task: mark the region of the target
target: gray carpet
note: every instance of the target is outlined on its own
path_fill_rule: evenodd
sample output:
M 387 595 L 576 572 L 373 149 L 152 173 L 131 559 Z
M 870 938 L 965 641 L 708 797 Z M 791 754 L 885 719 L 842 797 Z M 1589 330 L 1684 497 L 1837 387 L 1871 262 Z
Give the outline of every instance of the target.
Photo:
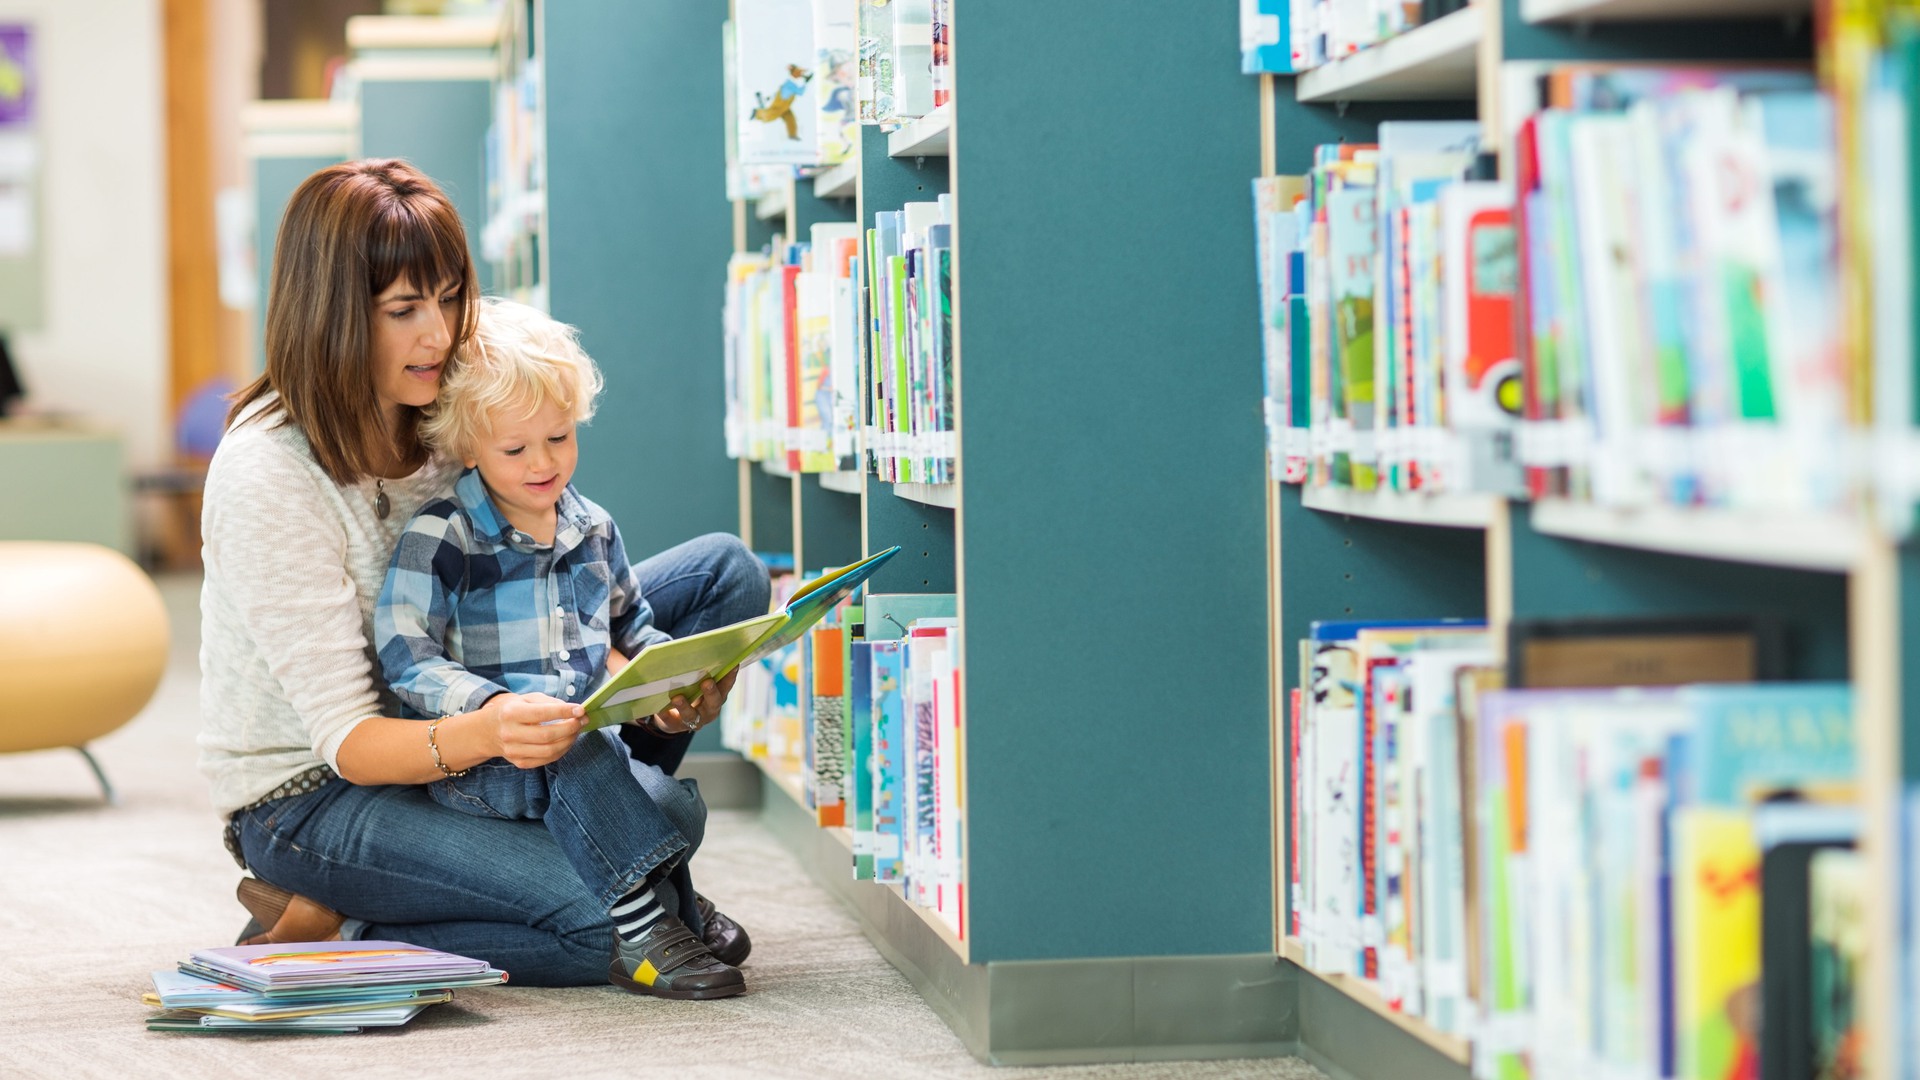
M 245 918 L 231 894 L 239 873 L 221 847 L 205 788 L 194 766 L 197 719 L 197 580 L 163 582 L 176 630 L 172 664 L 156 700 L 136 721 L 94 746 L 122 797 L 118 808 L 102 807 L 86 765 L 72 751 L 0 756 L 0 996 L 9 1012 L 0 1041 L 0 1077 L 135 1078 L 516 1076 L 863 1077 L 951 1077 L 970 1076 L 1162 1078 L 1320 1077 L 1299 1061 L 1250 1061 L 1005 1070 L 982 1067 L 863 937 L 850 917 L 744 812 L 716 812 L 697 866 L 703 890 L 750 928 L 756 940 L 747 995 L 715 1003 L 679 1003 L 640 998 L 609 987 L 556 990 L 509 988 L 467 990 L 398 1031 L 346 1037 L 212 1037 L 147 1033 L 139 1000 L 150 970 L 166 968 L 195 948 L 229 943 Z M 111 623 L 103 621 L 103 661 L 111 657 Z

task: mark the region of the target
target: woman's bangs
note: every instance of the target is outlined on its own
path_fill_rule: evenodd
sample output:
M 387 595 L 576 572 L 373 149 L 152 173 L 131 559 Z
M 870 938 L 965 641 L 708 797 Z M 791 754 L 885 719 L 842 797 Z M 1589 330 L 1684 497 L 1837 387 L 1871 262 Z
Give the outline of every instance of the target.
M 463 229 L 457 217 L 443 206 L 421 206 L 413 199 L 402 197 L 394 199 L 379 217 L 371 231 L 368 263 L 370 295 L 377 296 L 402 278 L 424 294 L 439 288 L 463 289 L 469 278 L 469 261 Z

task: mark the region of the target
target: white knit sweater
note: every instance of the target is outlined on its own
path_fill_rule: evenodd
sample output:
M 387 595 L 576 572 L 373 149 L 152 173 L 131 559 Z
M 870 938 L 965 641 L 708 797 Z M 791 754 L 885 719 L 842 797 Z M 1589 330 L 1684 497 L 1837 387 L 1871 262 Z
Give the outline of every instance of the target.
M 383 483 L 391 508 L 384 521 L 375 513 L 376 485 L 373 479 L 342 488 L 325 476 L 300 430 L 268 420 L 242 424 L 227 432 L 212 461 L 206 483 L 202 525 L 205 574 L 202 602 L 200 769 L 211 779 L 213 805 L 222 816 L 258 800 L 283 782 L 323 761 L 337 770 L 337 752 L 353 727 L 370 716 L 398 715 L 397 703 L 381 680 L 372 644 L 373 613 L 394 545 L 410 518 L 427 502 L 450 493 L 458 468 L 438 459 L 409 477 Z

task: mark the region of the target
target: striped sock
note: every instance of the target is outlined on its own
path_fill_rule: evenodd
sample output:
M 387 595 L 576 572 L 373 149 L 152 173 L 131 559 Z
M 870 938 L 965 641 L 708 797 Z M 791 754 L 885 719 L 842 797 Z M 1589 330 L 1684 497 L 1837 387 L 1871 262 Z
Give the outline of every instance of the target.
M 617 901 L 609 912 L 621 939 L 629 942 L 636 941 L 645 934 L 652 924 L 665 914 L 664 908 L 656 898 L 652 885 L 645 881 Z

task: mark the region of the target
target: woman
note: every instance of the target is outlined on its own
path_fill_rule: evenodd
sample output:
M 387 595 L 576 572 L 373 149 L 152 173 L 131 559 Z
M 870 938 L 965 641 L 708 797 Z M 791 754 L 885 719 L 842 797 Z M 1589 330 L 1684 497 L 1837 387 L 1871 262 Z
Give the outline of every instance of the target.
M 431 747 L 425 723 L 397 718 L 371 648 L 372 613 L 398 533 L 424 503 L 448 494 L 458 465 L 431 457 L 418 435 L 422 414 L 471 333 L 478 287 L 460 219 L 439 188 L 402 161 L 362 161 L 325 168 L 305 181 L 289 202 L 278 238 L 267 317 L 265 374 L 240 393 L 209 471 L 205 495 L 201 760 L 236 859 L 257 874 L 240 888 L 262 940 L 397 939 L 489 960 L 522 985 L 577 985 L 607 981 L 620 956 L 607 911 L 589 896 L 540 822 L 479 819 L 438 807 L 422 786 L 485 760 L 551 761 L 570 750 L 579 727 L 575 705 L 501 693 L 474 711 L 442 719 Z M 600 794 L 630 802 L 633 829 L 595 839 L 617 872 L 650 881 L 676 928 L 660 937 L 661 993 L 736 985 L 747 935 L 693 892 L 687 866 L 700 841 L 706 813 L 694 784 L 671 780 L 694 730 L 716 717 L 731 678 L 621 734 L 632 749 L 632 783 Z M 659 627 L 677 638 L 766 611 L 767 572 L 736 538 L 712 535 L 678 546 L 635 567 Z

